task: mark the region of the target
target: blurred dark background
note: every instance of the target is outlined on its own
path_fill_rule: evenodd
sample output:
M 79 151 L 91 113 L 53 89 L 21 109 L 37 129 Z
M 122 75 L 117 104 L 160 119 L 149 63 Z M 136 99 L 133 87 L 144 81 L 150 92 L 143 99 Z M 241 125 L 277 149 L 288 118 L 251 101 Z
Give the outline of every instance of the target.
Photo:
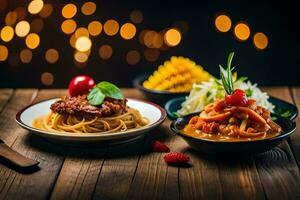
M 43 0 L 44 6 L 42 13 L 30 14 L 27 9 L 31 1 L 15 0 L 0 0 L 0 28 L 3 32 L 2 39 L 0 37 L 0 87 L 34 87 L 61 88 L 66 87 L 72 77 L 79 74 L 88 74 L 98 81 L 103 80 L 111 81 L 123 87 L 131 86 L 132 79 L 139 74 L 155 71 L 158 66 L 173 55 L 188 57 L 214 75 L 218 77 L 218 64 L 225 64 L 229 52 L 235 51 L 234 65 L 238 71 L 239 75 L 248 76 L 252 82 L 256 82 L 260 85 L 300 85 L 299 76 L 299 24 L 300 16 L 296 2 L 288 0 L 279 2 L 270 0 L 252 1 L 165 1 L 158 0 L 144 1 L 137 0 L 115 1 L 94 0 L 97 11 L 93 12 L 93 5 L 86 6 L 86 15 L 82 11 L 82 7 L 86 1 L 65 1 Z M 96 20 L 102 24 L 102 32 L 96 36 L 89 36 L 92 42 L 92 46 L 89 52 L 84 54 L 78 54 L 77 61 L 74 56 L 77 50 L 70 45 L 71 34 L 66 34 L 62 31 L 61 26 L 65 19 L 62 15 L 62 10 L 65 5 L 71 3 L 77 6 L 76 14 L 72 19 L 77 23 L 77 27 L 87 27 L 90 22 Z M 5 25 L 10 25 L 13 29 L 20 20 L 29 21 L 31 29 L 30 33 L 36 32 L 40 38 L 40 42 L 35 49 L 27 49 L 24 37 L 18 37 L 15 32 L 12 39 L 8 41 L 3 41 L 9 34 L 2 30 Z M 120 31 L 112 36 L 108 36 L 103 29 L 104 23 L 110 19 L 115 19 L 120 26 L 128 22 L 133 24 L 136 28 L 136 34 L 132 39 L 126 40 L 121 37 Z M 180 44 L 171 47 L 164 41 L 163 45 L 157 47 L 145 44 L 145 33 L 150 30 L 157 43 L 161 43 L 165 33 L 173 27 L 181 33 Z M 239 41 L 234 34 L 234 26 L 240 22 L 246 23 L 250 29 L 250 37 L 245 41 Z M 228 32 L 221 32 L 216 29 L 215 18 L 223 13 L 231 19 L 232 25 Z M 268 44 L 266 48 L 261 50 L 256 48 L 253 42 L 253 35 L 258 32 L 264 33 L 268 39 Z M 8 12 L 15 12 L 17 16 L 14 23 L 14 13 L 7 17 Z M 51 50 L 46 59 L 45 54 L 50 48 Z M 102 55 L 99 55 L 99 47 L 102 51 Z

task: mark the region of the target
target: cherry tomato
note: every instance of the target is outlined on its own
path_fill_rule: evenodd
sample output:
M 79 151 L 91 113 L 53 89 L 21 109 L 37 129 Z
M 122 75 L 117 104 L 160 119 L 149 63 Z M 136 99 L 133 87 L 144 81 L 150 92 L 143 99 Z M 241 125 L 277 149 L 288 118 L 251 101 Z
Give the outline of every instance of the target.
M 90 91 L 89 90 L 93 88 L 96 84 L 93 78 L 90 77 L 85 75 L 80 75 L 75 77 L 70 81 L 68 89 L 69 91 L 69 93 L 71 97 L 79 95 L 86 94 Z
M 239 89 L 236 89 L 233 93 L 232 95 L 228 95 L 225 97 L 225 101 L 227 105 L 238 106 L 247 106 L 248 98 L 247 100 L 246 94 L 243 90 Z

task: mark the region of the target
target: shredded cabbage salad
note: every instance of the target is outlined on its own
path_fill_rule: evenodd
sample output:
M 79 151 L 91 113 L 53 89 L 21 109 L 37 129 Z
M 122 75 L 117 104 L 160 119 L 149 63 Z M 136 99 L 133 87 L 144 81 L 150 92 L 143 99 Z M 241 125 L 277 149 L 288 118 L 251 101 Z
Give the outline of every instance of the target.
M 223 86 L 219 85 L 217 80 L 212 78 L 208 81 L 200 84 L 194 84 L 192 89 L 189 95 L 186 99 L 182 104 L 180 109 L 175 113 L 179 116 L 183 116 L 191 113 L 198 112 L 202 111 L 206 105 L 215 101 L 218 99 L 221 99 L 225 97 L 225 92 Z M 256 100 L 257 105 L 267 108 L 271 112 L 273 112 L 275 106 L 268 101 L 269 97 L 266 93 L 261 91 L 257 86 L 257 84 L 253 84 L 249 81 L 245 81 L 245 77 L 241 77 L 241 78 L 236 80 L 233 84 L 235 89 L 241 89 L 245 91 L 248 98 L 251 98 Z

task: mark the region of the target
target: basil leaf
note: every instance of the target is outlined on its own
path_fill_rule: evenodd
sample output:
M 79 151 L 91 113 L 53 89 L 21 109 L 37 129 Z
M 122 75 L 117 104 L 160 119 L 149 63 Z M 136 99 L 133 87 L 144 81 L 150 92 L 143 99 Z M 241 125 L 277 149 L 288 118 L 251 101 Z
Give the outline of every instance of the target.
M 247 97 L 251 97 L 252 96 L 254 91 L 250 89 L 246 89 L 245 92 Z
M 104 102 L 105 96 L 102 92 L 98 87 L 94 87 L 89 93 L 87 97 L 89 104 L 96 106 L 102 104 L 103 100 Z
M 116 99 L 124 99 L 124 97 L 120 89 L 115 85 L 106 81 L 103 81 L 99 83 L 98 82 L 97 86 L 105 96 L 110 97 Z

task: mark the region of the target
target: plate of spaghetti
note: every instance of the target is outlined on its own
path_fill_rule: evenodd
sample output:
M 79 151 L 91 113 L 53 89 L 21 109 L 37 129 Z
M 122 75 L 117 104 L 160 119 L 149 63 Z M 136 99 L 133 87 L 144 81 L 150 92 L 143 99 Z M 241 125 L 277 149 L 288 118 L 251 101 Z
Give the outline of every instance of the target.
M 19 111 L 16 116 L 16 120 L 19 125 L 31 131 L 36 134 L 49 139 L 55 140 L 85 142 L 94 141 L 111 141 L 127 139 L 140 135 L 154 128 L 162 123 L 166 117 L 166 112 L 159 106 L 153 103 L 124 97 L 120 90 L 114 85 L 108 82 L 101 82 L 87 91 L 89 92 L 80 92 L 80 94 L 74 94 L 70 96 L 45 100 L 28 106 Z
M 234 89 L 232 84 L 231 63 L 233 56 L 232 52 L 229 57 L 226 70 L 220 65 L 221 77 L 221 84 L 226 92 L 225 98 L 217 100 L 205 106 L 203 110 L 197 114 L 192 114 L 179 118 L 171 123 L 171 129 L 181 136 L 189 143 L 191 147 L 202 152 L 211 154 L 228 153 L 258 153 L 266 151 L 278 145 L 282 140 L 286 138 L 295 131 L 296 125 L 293 121 L 278 115 L 271 115 L 269 110 L 263 106 L 259 106 L 254 99 L 248 99 L 243 89 Z

